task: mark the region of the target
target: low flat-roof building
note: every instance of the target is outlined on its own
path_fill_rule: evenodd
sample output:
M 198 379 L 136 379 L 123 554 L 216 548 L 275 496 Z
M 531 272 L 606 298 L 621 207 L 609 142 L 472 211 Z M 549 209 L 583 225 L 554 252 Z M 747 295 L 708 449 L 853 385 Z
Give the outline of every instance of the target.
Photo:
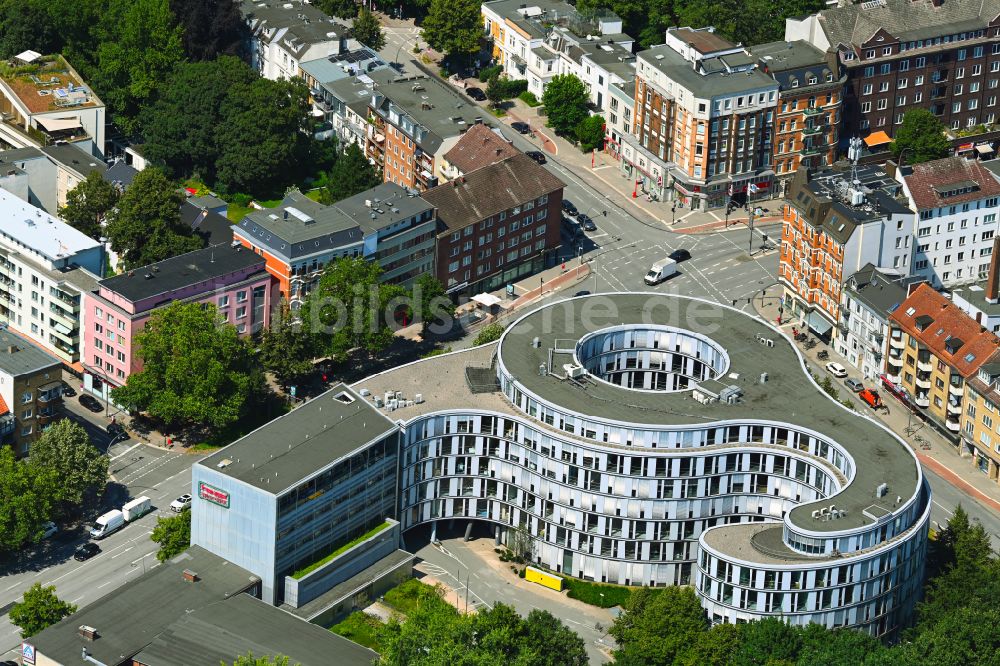
M 340 384 L 197 463 L 192 470 L 192 542 L 250 571 L 261 580 L 261 598 L 268 603 L 300 607 L 396 550 L 400 531 L 395 521 L 399 427 L 352 389 Z M 347 543 L 353 546 L 333 560 L 324 560 Z
M 260 580 L 250 572 L 194 545 L 183 553 L 141 575 L 70 616 L 26 640 L 39 666 L 72 666 L 89 661 L 107 666 L 187 666 L 229 663 L 250 650 L 256 657 L 286 655 L 291 663 L 306 666 L 327 666 L 334 654 L 339 665 L 358 666 L 371 664 L 378 654 L 331 632 L 274 608 L 252 597 L 260 591 Z
M 216 307 L 221 320 L 235 326 L 239 335 L 252 335 L 267 326 L 276 297 L 274 279 L 265 269 L 265 259 L 240 246 L 219 245 L 183 254 L 100 281 L 94 289 L 84 294 L 84 310 L 88 324 L 84 337 L 84 389 L 107 400 L 110 389 L 124 384 L 130 375 L 141 370 L 141 363 L 135 354 L 135 336 L 141 332 L 155 311 L 177 301 L 210 304 Z

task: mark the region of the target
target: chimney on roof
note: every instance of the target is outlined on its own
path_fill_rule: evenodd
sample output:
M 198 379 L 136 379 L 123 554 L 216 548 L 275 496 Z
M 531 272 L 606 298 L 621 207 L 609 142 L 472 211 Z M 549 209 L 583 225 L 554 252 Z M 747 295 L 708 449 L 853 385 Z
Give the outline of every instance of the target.
M 191 582 L 198 582 L 199 578 L 197 573 L 189 569 L 184 569 L 182 572 L 182 577 L 184 581 Z
M 986 301 L 995 305 L 1000 299 L 1000 253 L 1000 237 L 994 237 L 993 252 L 990 263 L 985 294 Z
M 89 641 L 93 641 L 98 638 L 98 633 L 97 629 L 91 626 L 85 625 L 80 625 L 78 628 L 78 635 L 85 639 Z
M 19 351 L 18 347 L 15 345 L 9 345 L 7 350 L 9 354 L 13 354 Z

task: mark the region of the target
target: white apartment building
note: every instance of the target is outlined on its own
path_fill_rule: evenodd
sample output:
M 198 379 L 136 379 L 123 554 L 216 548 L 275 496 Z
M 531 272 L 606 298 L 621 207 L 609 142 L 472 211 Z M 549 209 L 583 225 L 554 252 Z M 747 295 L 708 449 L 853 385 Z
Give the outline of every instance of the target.
M 911 206 L 917 214 L 915 248 L 911 273 L 923 277 L 934 287 L 948 287 L 980 281 L 987 277 L 997 228 L 997 215 L 1000 210 L 1000 181 L 977 161 L 954 156 L 899 169 L 896 175 Z
M 102 244 L 86 236 L 61 220 L 7 192 L 0 190 L 0 321 L 72 367 L 80 361 L 83 315 L 80 304 L 82 292 L 96 289 L 98 277 L 104 273 L 105 257 Z
M 841 295 L 840 322 L 837 328 L 834 342 L 835 350 L 860 371 L 865 379 L 875 378 L 885 370 L 884 353 L 886 336 L 889 330 L 888 317 L 908 296 L 907 279 L 903 276 L 882 271 L 869 263 L 845 280 Z
M 250 43 L 251 65 L 265 78 L 273 80 L 288 79 L 299 76 L 301 63 L 341 53 L 358 47 L 356 40 L 349 38 L 349 29 L 309 3 L 302 0 L 243 0 L 241 10 L 250 32 Z
M 540 99 L 548 83 L 557 75 L 573 74 L 584 82 L 590 93 L 590 102 L 601 111 L 606 107 L 609 97 L 609 87 L 634 78 L 635 56 L 631 50 L 633 40 L 626 35 L 611 37 L 591 36 L 583 38 L 578 37 L 564 27 L 555 27 L 548 35 L 542 45 L 531 50 L 525 76 L 515 76 L 511 78 L 527 78 L 529 91 Z M 624 37 L 624 42 L 615 40 Z

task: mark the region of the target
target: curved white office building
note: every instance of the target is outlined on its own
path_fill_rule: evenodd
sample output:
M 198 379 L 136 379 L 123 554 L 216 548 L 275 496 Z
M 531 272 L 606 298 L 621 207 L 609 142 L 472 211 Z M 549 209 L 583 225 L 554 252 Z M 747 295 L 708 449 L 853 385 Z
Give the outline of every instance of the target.
M 912 450 L 883 426 L 832 401 L 807 374 L 795 346 L 771 325 L 729 307 L 685 297 L 633 293 L 585 296 L 547 305 L 517 319 L 498 343 L 417 362 L 357 383 L 401 428 L 399 517 L 403 529 L 442 519 L 477 519 L 497 525 L 504 539 L 517 527 L 534 537 L 534 559 L 541 566 L 569 576 L 625 585 L 693 585 L 713 622 L 735 622 L 779 614 L 791 622 L 853 627 L 890 640 L 908 621 L 920 592 L 931 495 Z

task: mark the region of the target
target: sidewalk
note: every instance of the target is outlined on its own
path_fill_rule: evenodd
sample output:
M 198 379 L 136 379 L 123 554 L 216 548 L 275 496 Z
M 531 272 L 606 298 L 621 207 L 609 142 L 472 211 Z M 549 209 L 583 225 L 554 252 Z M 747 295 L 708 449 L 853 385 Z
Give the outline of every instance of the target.
M 727 227 L 725 210 L 693 211 L 679 207 L 674 211 L 672 202 L 649 201 L 641 193 L 633 198 L 634 181 L 621 172 L 619 162 L 607 153 L 599 152 L 595 155 L 583 153 L 572 143 L 556 135 L 552 130 L 545 127 L 546 119 L 538 114 L 539 107 L 531 108 L 519 100 L 514 100 L 513 105 L 501 121 L 508 124 L 515 121 L 528 122 L 537 138 L 523 137 L 553 155 L 555 160 L 568 168 L 589 186 L 609 196 L 614 203 L 634 215 L 639 214 L 644 218 L 658 221 L 671 231 L 679 233 L 710 233 Z M 755 227 L 776 224 L 781 222 L 780 210 L 783 200 L 777 199 L 754 201 L 754 206 L 766 209 L 770 213 L 755 219 Z M 728 221 L 728 226 L 746 225 L 748 218 L 746 212 L 740 209 Z
M 990 510 L 1000 513 L 1000 486 L 975 471 L 972 459 L 961 456 L 956 447 L 929 425 L 925 425 L 917 432 L 931 444 L 930 450 L 918 448 L 903 432 L 908 423 L 919 424 L 924 423 L 916 416 L 909 418 L 907 408 L 889 396 L 886 391 L 879 391 L 885 398 L 890 411 L 887 415 L 874 412 L 858 399 L 853 399 L 858 411 L 881 421 L 907 443 L 914 451 L 920 463 L 943 478 L 949 483 Z M 795 343 L 813 367 L 819 378 L 823 376 L 822 367 L 829 361 L 839 362 L 851 371 L 853 367 L 830 346 L 820 344 L 810 351 Z M 778 297 L 782 290 L 778 284 L 767 288 L 767 299 L 763 306 L 758 298 L 754 302 L 755 309 L 767 322 L 776 323 L 778 315 Z M 795 319 L 782 324 L 780 328 L 791 337 L 791 327 L 799 325 Z M 847 388 L 838 381 L 836 385 L 842 397 L 851 397 Z M 816 354 L 825 349 L 829 355 L 828 361 L 819 361 Z

